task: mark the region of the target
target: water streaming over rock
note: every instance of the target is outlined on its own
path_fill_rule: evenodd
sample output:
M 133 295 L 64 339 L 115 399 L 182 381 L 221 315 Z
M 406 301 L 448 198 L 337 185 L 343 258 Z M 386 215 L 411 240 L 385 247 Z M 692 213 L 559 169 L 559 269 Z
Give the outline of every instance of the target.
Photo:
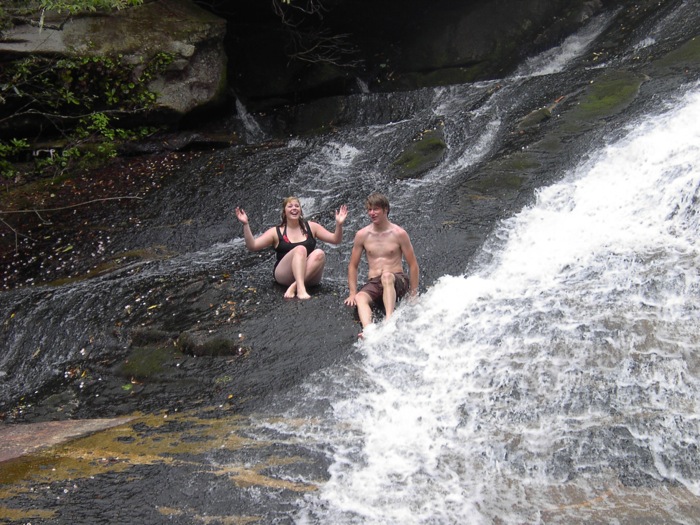
M 370 333 L 358 350 L 362 357 L 342 374 L 336 370 L 324 393 L 331 405 L 323 429 L 334 459 L 330 480 L 308 499 L 301 523 L 458 523 L 468 515 L 470 523 L 534 523 L 540 521 L 598 519 L 610 506 L 595 496 L 606 492 L 610 500 L 642 487 L 676 487 L 675 491 L 700 496 L 698 400 L 700 392 L 697 320 L 700 286 L 697 201 L 700 196 L 700 89 L 694 88 L 667 113 L 635 124 L 626 137 L 598 151 L 567 174 L 563 180 L 538 192 L 536 203 L 502 223 L 484 248 L 483 262 L 466 275 L 443 277 L 414 305 L 402 309 L 394 320 Z M 561 507 L 562 488 L 581 494 L 581 506 Z M 684 523 L 683 513 L 669 512 L 669 520 Z

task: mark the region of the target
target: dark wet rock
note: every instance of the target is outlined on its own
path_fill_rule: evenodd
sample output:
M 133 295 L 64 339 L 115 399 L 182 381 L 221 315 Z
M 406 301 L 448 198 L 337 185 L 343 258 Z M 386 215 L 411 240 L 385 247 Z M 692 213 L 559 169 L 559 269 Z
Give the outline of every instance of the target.
M 602 2 L 577 1 L 571 2 L 558 0 L 549 2 L 532 1 L 516 2 L 498 0 L 490 2 L 470 2 L 464 3 L 444 2 L 428 5 L 410 5 L 414 11 L 412 19 L 400 19 L 398 24 L 402 31 L 396 38 L 396 48 L 402 51 L 391 58 L 389 68 L 393 73 L 383 83 L 382 89 L 400 87 L 413 89 L 417 87 L 454 84 L 502 76 L 509 73 L 524 57 L 547 48 L 558 42 L 591 16 L 602 9 Z
M 226 133 L 206 133 L 188 130 L 177 133 L 165 133 L 140 141 L 125 142 L 119 145 L 118 150 L 120 155 L 129 156 L 152 154 L 175 151 L 188 151 L 206 149 L 224 148 L 236 144 L 239 140 L 234 134 Z
M 131 345 L 137 347 L 152 344 L 165 344 L 172 341 L 176 338 L 177 334 L 161 330 L 144 327 L 139 327 L 131 331 Z
M 219 330 L 213 334 L 209 331 L 202 332 L 198 331 L 187 332 L 180 334 L 177 340 L 177 344 L 179 348 L 183 353 L 195 356 L 243 356 L 247 351 L 245 347 L 241 345 L 242 335 L 234 330 L 227 333 L 223 330 Z

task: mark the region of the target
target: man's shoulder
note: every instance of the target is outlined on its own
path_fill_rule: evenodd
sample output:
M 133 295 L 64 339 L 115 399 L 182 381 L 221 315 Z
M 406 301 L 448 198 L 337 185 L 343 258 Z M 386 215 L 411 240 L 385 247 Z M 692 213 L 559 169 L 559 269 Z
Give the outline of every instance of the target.
M 407 233 L 405 229 L 397 224 L 393 223 L 391 223 L 391 231 L 395 234 L 399 236 L 403 236 L 408 234 Z
M 387 227 L 385 227 L 378 229 L 372 224 L 366 226 L 357 231 L 356 237 L 360 237 L 365 238 L 369 237 L 373 234 L 383 237 L 387 235 L 394 236 L 403 236 L 408 234 L 401 226 L 390 222 Z
M 356 238 L 365 237 L 369 234 L 372 228 L 372 225 L 370 224 L 358 230 L 355 234 Z

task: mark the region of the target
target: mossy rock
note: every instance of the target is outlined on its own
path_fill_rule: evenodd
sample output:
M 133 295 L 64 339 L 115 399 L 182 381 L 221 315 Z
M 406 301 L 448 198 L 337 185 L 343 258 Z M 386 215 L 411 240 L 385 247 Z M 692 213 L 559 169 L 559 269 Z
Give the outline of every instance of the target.
M 470 188 L 486 195 L 498 194 L 503 190 L 517 190 L 523 185 L 523 177 L 515 172 L 491 172 L 469 184 Z
M 439 164 L 443 157 L 447 147 L 445 143 L 442 128 L 441 126 L 435 129 L 431 129 L 424 132 L 404 150 L 398 158 L 392 163 L 396 171 L 395 177 L 399 179 L 419 178 L 435 166 Z
M 517 128 L 521 130 L 532 128 L 537 126 L 541 123 L 547 120 L 552 117 L 552 110 L 548 107 L 544 107 L 533 111 L 524 117 L 518 124 Z
M 173 362 L 181 353 L 172 345 L 170 346 L 154 346 L 136 347 L 132 349 L 126 360 L 119 365 L 118 369 L 118 373 L 124 377 L 140 379 L 151 379 L 159 376 L 166 368 L 167 364 Z
M 631 71 L 619 70 L 606 72 L 589 84 L 584 92 L 580 97 L 577 105 L 563 116 L 565 123 L 563 127 L 563 132 L 580 132 L 589 129 L 595 122 L 615 115 L 625 110 L 637 97 L 641 85 L 646 78 L 642 75 Z
M 696 68 L 700 65 L 700 37 L 694 37 L 681 46 L 677 49 L 668 53 L 661 58 L 652 63 L 652 67 L 657 68 L 682 69 L 691 67 Z
M 467 185 L 470 189 L 484 196 L 500 195 L 505 191 L 519 190 L 528 179 L 538 173 L 543 167 L 537 156 L 527 152 L 517 152 L 485 165 L 480 176 Z

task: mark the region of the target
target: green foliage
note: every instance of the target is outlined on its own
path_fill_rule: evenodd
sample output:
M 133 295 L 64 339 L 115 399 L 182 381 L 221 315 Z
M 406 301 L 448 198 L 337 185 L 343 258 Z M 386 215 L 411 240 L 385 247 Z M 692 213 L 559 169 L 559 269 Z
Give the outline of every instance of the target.
M 81 152 L 79 148 L 74 146 L 62 150 L 45 158 L 39 158 L 35 160 L 35 167 L 38 172 L 59 173 L 70 166 L 72 162 L 78 160 L 81 156 Z
M 73 161 L 113 157 L 116 153 L 117 142 L 139 138 L 153 132 L 153 128 L 137 127 L 133 130 L 117 126 L 120 117 L 132 117 L 152 109 L 157 95 L 148 89 L 148 84 L 157 73 L 163 71 L 173 60 L 172 55 L 160 53 L 146 63 L 134 64 L 127 62 L 123 56 L 87 56 L 55 60 L 47 57 L 33 56 L 8 64 L 0 85 L 0 98 L 8 108 L 18 108 L 13 118 L 44 118 L 52 125 L 55 131 L 67 138 L 67 144 L 59 154 L 37 161 L 37 168 L 46 173 L 47 168 L 64 169 Z M 14 154 L 23 147 L 28 150 L 29 144 L 15 147 Z M 0 159 L 9 157 L 7 152 L 3 157 L 0 149 Z
M 5 178 L 12 178 L 16 173 L 16 169 L 10 160 L 14 156 L 29 148 L 29 143 L 24 139 L 13 138 L 7 143 L 3 141 L 0 141 L 0 174 Z
M 24 0 L 2 0 L 0 3 L 0 38 L 2 38 L 2 31 L 9 29 L 13 26 L 13 17 L 29 16 L 32 12 L 36 12 L 36 5 L 32 7 L 30 1 Z
M 121 117 L 134 117 L 153 108 L 157 96 L 146 87 L 153 76 L 164 69 L 172 60 L 172 56 L 160 53 L 146 63 L 134 64 L 127 63 L 122 56 L 81 57 L 57 60 L 46 56 L 33 56 L 20 60 L 4 62 L 0 74 L 0 106 L 7 122 L 22 124 L 29 121 L 34 125 L 43 120 L 44 135 L 34 138 L 39 141 L 51 136 L 61 136 L 61 146 L 45 158 L 32 157 L 33 146 L 23 139 L 17 138 L 0 143 L 0 176 L 13 177 L 18 169 L 11 161 L 34 158 L 36 169 L 46 173 L 63 170 L 74 162 L 113 156 L 116 152 L 116 142 L 145 136 L 153 132 L 154 128 L 124 128 L 117 126 Z M 141 5 L 143 0 L 6 0 L 0 2 L 0 32 L 11 27 L 12 17 L 35 18 L 39 16 L 42 25 L 44 13 L 50 11 L 72 15 L 83 12 L 118 10 Z
M 72 14 L 83 12 L 95 11 L 101 9 L 109 10 L 114 9 L 121 9 L 132 6 L 137 6 L 142 4 L 144 0 L 75 0 L 71 1 L 41 0 L 40 5 L 41 9 L 59 12 L 57 13 L 66 12 Z
M 143 0 L 74 0 L 70 1 L 58 0 L 1 0 L 0 5 L 0 38 L 3 30 L 10 29 L 13 17 L 39 18 L 42 25 L 44 13 L 52 11 L 61 14 L 73 15 L 86 12 L 120 10 L 125 8 L 143 5 Z
M 11 23 L 9 18 L 2 5 L 0 5 L 0 39 L 2 36 L 2 31 L 11 27 Z

